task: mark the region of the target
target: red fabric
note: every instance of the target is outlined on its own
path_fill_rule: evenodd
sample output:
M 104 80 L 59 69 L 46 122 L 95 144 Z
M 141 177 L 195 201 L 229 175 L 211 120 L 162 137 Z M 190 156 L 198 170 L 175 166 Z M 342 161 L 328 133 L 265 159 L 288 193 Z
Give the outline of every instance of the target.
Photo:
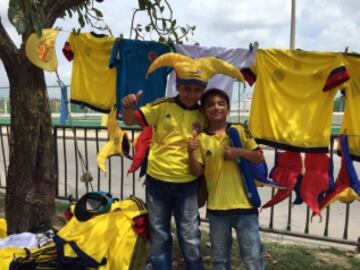
M 144 117 L 140 110 L 135 110 L 133 113 L 133 114 L 136 119 L 138 123 L 141 127 L 145 127 L 148 126 Z
M 333 70 L 328 77 L 326 81 L 325 85 L 323 89 L 324 92 L 328 91 L 340 85 L 350 79 L 350 75 L 344 65 Z
M 69 207 L 65 209 L 64 213 L 64 217 L 66 221 L 70 221 L 70 220 L 73 216 L 73 212 L 72 214 L 70 207 Z
M 72 61 L 74 57 L 74 53 L 72 51 L 69 43 L 67 41 L 64 45 L 63 49 L 62 50 L 64 55 L 68 61 Z
M 330 159 L 326 153 L 306 153 L 305 158 L 305 169 L 306 169 L 300 189 L 300 195 L 302 199 L 309 207 L 313 211 L 315 215 L 320 215 L 320 210 L 318 201 L 319 195 L 330 189 L 329 182 L 330 178 L 329 171 Z
M 350 184 L 349 178 L 348 175 L 343 158 L 342 159 L 340 170 L 337 178 L 335 183 L 335 187 L 333 191 L 326 194 L 325 198 L 320 202 L 319 206 L 320 210 L 324 209 L 326 207 L 342 192 L 348 188 L 349 188 Z
M 135 218 L 133 220 L 134 223 L 133 228 L 136 234 L 145 239 L 149 239 L 149 235 L 148 228 L 149 224 L 148 219 L 148 215 L 146 214 L 144 215 L 142 215 Z
M 143 129 L 139 135 L 135 144 L 134 145 L 135 152 L 134 155 L 131 165 L 128 171 L 128 173 L 132 173 L 136 171 L 141 165 L 143 163 L 147 156 L 148 152 L 152 139 L 152 126 L 145 126 L 147 127 L 143 127 Z
M 267 208 L 279 203 L 288 197 L 294 188 L 296 184 L 298 176 L 301 174 L 302 164 L 301 157 L 300 153 L 287 151 L 287 152 L 277 153 L 275 167 L 271 170 L 270 176 L 274 181 L 288 188 L 286 189 L 278 189 L 275 195 L 266 203 L 261 208 Z

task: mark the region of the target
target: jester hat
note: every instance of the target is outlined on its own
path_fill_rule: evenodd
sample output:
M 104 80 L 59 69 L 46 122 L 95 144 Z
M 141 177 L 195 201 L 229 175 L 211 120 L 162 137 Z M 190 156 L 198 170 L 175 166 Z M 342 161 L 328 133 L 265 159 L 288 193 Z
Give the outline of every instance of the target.
M 337 178 L 335 184 L 334 190 L 326 194 L 325 198 L 321 201 L 319 206 L 321 210 L 325 208 L 333 202 L 338 200 L 344 203 L 350 203 L 357 199 L 360 203 L 360 181 L 355 170 L 349 151 L 348 138 L 346 135 L 342 135 L 339 140 L 341 148 L 342 153 L 340 170 Z
M 283 186 L 287 187 L 287 189 L 278 189 L 274 196 L 267 202 L 261 208 L 267 208 L 279 203 L 285 199 L 290 195 L 296 184 L 301 174 L 302 166 L 302 162 L 300 153 L 287 151 L 285 152 L 277 152 L 275 159 L 275 164 L 274 168 L 270 171 L 270 176 L 274 181 Z
M 136 137 L 134 142 L 133 144 L 135 152 L 134 155 L 130 168 L 129 168 L 127 173 L 133 173 L 138 170 L 139 167 L 144 165 L 146 164 L 146 160 L 150 146 L 152 139 L 152 126 L 144 126 L 140 134 Z M 140 172 L 140 177 L 143 176 L 144 172 Z
M 319 198 L 324 192 L 328 191 L 333 188 L 334 184 L 333 185 L 332 163 L 330 159 L 326 153 L 305 153 L 305 171 L 300 188 L 300 194 L 301 198 L 309 207 L 313 211 L 314 215 L 318 215 L 321 217 L 320 213 L 319 202 Z
M 97 160 L 98 166 L 102 171 L 106 173 L 106 159 L 112 156 L 117 155 L 130 158 L 130 151 L 131 143 L 128 136 L 126 131 L 123 130 L 118 126 L 116 114 L 117 110 L 113 107 L 109 114 L 107 124 L 107 128 L 109 137 L 109 141 L 101 148 L 97 156 Z
M 38 67 L 47 71 L 54 71 L 57 69 L 58 63 L 56 55 L 55 43 L 59 30 L 57 29 L 42 29 L 42 36 L 39 38 L 36 33 L 32 33 L 27 40 L 25 46 L 25 52 L 27 57 L 32 63 Z
M 171 66 L 175 69 L 177 76 L 177 83 L 184 84 L 192 84 L 201 86 L 206 87 L 207 83 L 210 78 L 216 74 L 222 74 L 227 75 L 238 80 L 242 81 L 244 80 L 240 70 L 233 65 L 219 58 L 213 57 L 206 57 L 195 59 L 181 54 L 175 53 L 167 53 L 156 58 L 150 66 L 147 72 L 147 76 L 151 73 L 158 68 L 167 66 Z

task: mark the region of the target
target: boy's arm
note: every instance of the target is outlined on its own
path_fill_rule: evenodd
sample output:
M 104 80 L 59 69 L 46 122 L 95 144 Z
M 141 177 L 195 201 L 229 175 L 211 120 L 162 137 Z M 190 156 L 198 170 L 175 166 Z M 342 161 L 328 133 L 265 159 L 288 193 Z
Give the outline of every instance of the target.
M 235 160 L 239 158 L 244 158 L 252 162 L 257 163 L 264 161 L 264 157 L 262 151 L 258 148 L 254 150 L 251 150 L 242 148 L 238 148 L 226 146 L 225 148 L 224 155 L 224 159 L 227 160 Z
M 142 92 L 141 90 L 134 94 L 130 94 L 126 96 L 122 99 L 122 112 L 123 120 L 126 125 L 131 125 L 138 124 L 138 122 L 134 114 L 134 108 L 137 103 L 139 100 L 142 94 Z
M 198 177 L 203 174 L 203 167 L 201 163 L 198 160 L 195 153 L 198 149 L 200 144 L 198 139 L 196 138 L 191 138 L 188 142 L 188 147 L 189 163 L 189 167 L 190 171 L 194 176 Z

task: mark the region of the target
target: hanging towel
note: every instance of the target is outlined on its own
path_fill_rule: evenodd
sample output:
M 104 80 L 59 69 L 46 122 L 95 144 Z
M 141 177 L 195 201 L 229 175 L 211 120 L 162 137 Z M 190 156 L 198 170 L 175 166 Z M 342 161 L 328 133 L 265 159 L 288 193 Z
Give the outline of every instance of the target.
M 220 58 L 230 63 L 239 68 L 245 68 L 253 66 L 255 64 L 256 48 L 252 50 L 244 49 L 229 49 L 221 47 L 204 47 L 193 45 L 183 45 L 177 44 L 173 46 L 177 53 L 180 53 L 193 58 L 209 57 L 211 56 Z M 209 80 L 207 85 L 207 89 L 213 88 L 217 88 L 222 90 L 226 92 L 231 100 L 233 89 L 233 78 L 225 75 L 218 74 L 213 77 Z M 176 75 L 174 71 L 170 74 L 169 78 L 166 92 L 166 96 L 171 97 L 176 96 L 178 93 L 176 89 Z
M 65 126 L 66 120 L 68 120 L 68 105 L 67 90 L 67 86 L 64 85 L 60 87 L 61 91 L 60 111 L 60 124 Z

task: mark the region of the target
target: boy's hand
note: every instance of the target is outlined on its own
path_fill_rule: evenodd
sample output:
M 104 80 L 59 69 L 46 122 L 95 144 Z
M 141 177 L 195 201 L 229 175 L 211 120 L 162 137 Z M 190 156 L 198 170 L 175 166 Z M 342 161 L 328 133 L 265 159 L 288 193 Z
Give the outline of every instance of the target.
M 124 109 L 130 109 L 134 108 L 136 104 L 137 104 L 141 97 L 143 93 L 142 90 L 140 90 L 135 94 L 130 94 L 126 96 L 122 99 L 122 105 Z
M 233 147 L 225 146 L 224 151 L 224 159 L 227 160 L 236 160 L 239 156 L 239 152 L 237 148 Z
M 188 140 L 188 151 L 189 153 L 193 153 L 195 151 L 199 148 L 200 144 L 199 140 L 196 138 L 192 138 Z

